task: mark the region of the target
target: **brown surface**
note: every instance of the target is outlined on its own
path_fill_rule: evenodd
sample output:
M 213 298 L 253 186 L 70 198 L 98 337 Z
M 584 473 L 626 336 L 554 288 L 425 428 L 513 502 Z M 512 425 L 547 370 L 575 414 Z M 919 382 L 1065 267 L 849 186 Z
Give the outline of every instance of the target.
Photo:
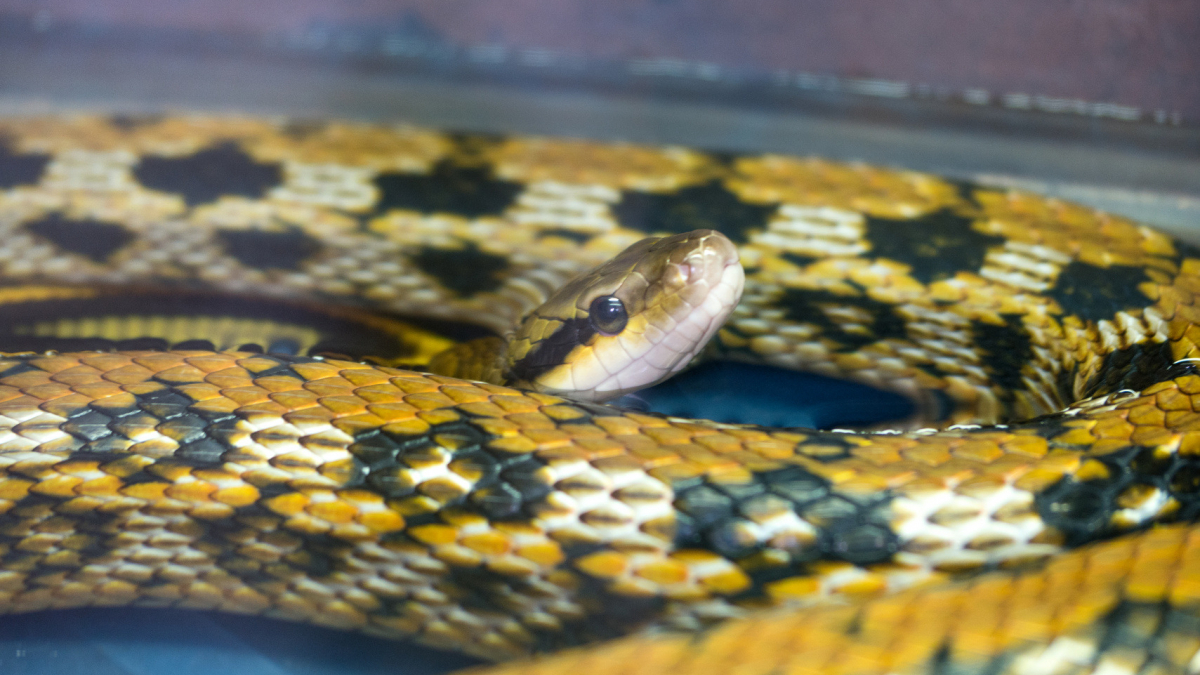
M 7 0 L 0 9 L 32 16 L 40 12 L 42 22 L 67 21 L 275 34 L 322 28 L 383 31 L 441 41 L 459 47 L 494 43 L 520 49 L 538 48 L 603 60 L 669 58 L 758 70 L 771 69 L 896 80 L 952 93 L 975 87 L 997 94 L 1020 93 L 1129 105 L 1148 111 L 1180 112 L 1184 120 L 1200 117 L 1200 9 L 1188 0 L 1100 0 L 1047 3 L 1031 0 L 980 3 L 969 0 L 920 0 L 899 4 L 878 0 L 759 0 L 748 4 L 717 0 L 611 0 L 606 2 L 527 0 L 367 0 L 333 3 L 316 0 L 207 0 L 203 2 L 167 3 L 139 0 L 99 3 L 86 0 Z

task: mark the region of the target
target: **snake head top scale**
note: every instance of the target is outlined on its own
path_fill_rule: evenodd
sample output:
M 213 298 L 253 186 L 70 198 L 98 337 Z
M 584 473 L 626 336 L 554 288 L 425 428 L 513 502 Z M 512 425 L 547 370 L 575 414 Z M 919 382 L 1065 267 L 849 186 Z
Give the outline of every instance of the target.
M 509 337 L 501 369 L 507 384 L 584 400 L 605 401 L 660 382 L 684 368 L 711 338 L 737 304 L 743 288 L 744 276 L 736 248 L 727 237 L 713 230 L 698 230 L 673 236 L 640 240 L 611 260 L 569 282 L 523 320 Z

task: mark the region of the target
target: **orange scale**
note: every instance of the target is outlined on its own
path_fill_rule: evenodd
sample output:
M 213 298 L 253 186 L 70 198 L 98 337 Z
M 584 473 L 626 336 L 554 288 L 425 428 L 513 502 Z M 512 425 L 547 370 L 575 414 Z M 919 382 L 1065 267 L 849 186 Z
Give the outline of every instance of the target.
M 303 390 L 304 384 L 295 378 L 283 376 L 271 376 L 267 377 L 261 377 L 252 379 L 255 385 L 273 393 L 280 392 L 287 392 L 299 390 Z
M 76 496 L 75 488 L 82 483 L 83 479 L 79 477 L 59 474 L 51 474 L 50 476 L 29 487 L 27 491 L 37 494 L 51 497 L 64 498 L 72 498 Z
M 75 367 L 80 364 L 80 360 L 72 356 L 66 356 L 50 355 L 29 360 L 28 363 L 41 370 L 51 373 L 55 373 L 67 370 Z
M 333 501 L 308 504 L 305 510 L 308 514 L 332 524 L 339 525 L 350 523 L 358 516 L 358 509 L 352 505 L 343 501 Z
M 206 372 L 187 364 L 182 364 L 175 367 L 164 370 L 160 372 L 156 375 L 156 379 L 173 384 L 177 384 L 201 382 L 205 379 Z
M 82 365 L 59 372 L 55 373 L 50 377 L 51 381 L 60 383 L 69 386 L 91 384 L 102 381 L 99 371 L 88 366 Z
M 508 413 L 531 413 L 536 412 L 540 409 L 541 405 L 538 401 L 526 396 L 510 395 L 493 395 L 490 400 Z
M 136 396 L 143 396 L 168 389 L 167 385 L 154 381 L 146 381 L 122 385 L 123 390 Z
M 354 389 L 354 395 L 363 400 L 372 402 L 372 404 L 395 404 L 404 400 L 404 394 L 401 390 L 391 386 L 391 384 L 377 384 L 377 386 L 369 387 L 361 387 Z
M 382 427 L 382 431 L 389 434 L 400 436 L 412 436 L 422 434 L 426 432 L 430 429 L 430 424 L 419 418 L 394 421 L 386 424 Z M 348 423 L 344 424 L 344 420 L 338 420 L 334 423 L 337 428 L 352 434 L 355 427 L 353 423 Z
M 303 434 L 318 433 L 327 429 L 336 416 L 330 411 L 322 407 L 317 406 L 301 410 L 288 412 L 282 415 L 283 419 L 294 426 Z
M 1193 424 L 1196 414 L 1190 411 L 1171 411 L 1166 414 L 1166 425 L 1172 429 L 1178 431 L 1185 425 L 1189 426 Z M 1189 450 L 1180 450 L 1185 454 L 1194 453 L 1196 447 L 1195 443 L 1200 437 L 1196 431 L 1185 431 L 1183 437 L 1183 443 L 1189 445 Z
M 330 536 L 338 539 L 344 541 L 357 543 L 370 541 L 376 539 L 376 534 L 369 528 L 356 522 L 341 524 L 335 524 L 329 532 Z
M 378 403 L 370 403 L 366 406 L 366 410 L 372 414 L 386 421 L 407 419 L 411 418 L 417 413 L 418 409 L 411 405 L 398 401 L 394 402 Z
M 502 418 L 506 413 L 503 409 L 491 402 L 473 402 L 459 405 L 458 408 L 474 416 L 490 418 Z
M 451 423 L 459 420 L 460 416 L 456 410 L 452 408 L 434 410 L 421 412 L 417 413 L 418 418 L 431 425 L 437 425 Z
M 654 478 L 670 485 L 688 481 L 705 475 L 703 468 L 695 464 L 681 461 L 676 461 L 647 469 L 647 473 Z
M 104 497 L 109 497 L 118 494 L 123 484 L 122 479 L 116 476 L 110 475 L 99 478 L 95 478 L 84 482 L 75 489 L 76 493 L 83 496 Z
M 639 434 L 639 427 L 637 423 L 627 417 L 621 417 L 605 417 L 595 418 L 593 422 L 612 436 L 629 436 Z
M 261 495 L 258 489 L 252 485 L 243 484 L 230 487 L 222 488 L 212 494 L 213 499 L 223 504 L 234 507 L 243 507 L 248 506 L 257 502 Z
M 52 400 L 74 392 L 66 385 L 54 382 L 48 381 L 41 384 L 21 388 L 25 394 L 43 400 Z
M 389 374 L 385 373 L 373 368 L 360 368 L 358 369 L 345 369 L 338 371 L 338 375 L 356 387 L 374 386 L 388 382 L 390 378 Z
M 186 365 L 183 361 L 184 358 L 182 354 L 171 352 L 143 352 L 132 359 L 133 363 L 156 372 L 164 371 L 182 365 Z
M 700 445 L 712 451 L 720 454 L 737 451 L 742 449 L 743 445 L 741 440 L 733 436 L 721 433 L 700 435 L 693 438 L 693 443 Z
M 433 524 L 427 525 L 414 526 L 408 529 L 407 534 L 417 541 L 428 545 L 435 546 L 451 544 L 457 541 L 458 537 L 458 529 L 447 525 L 440 525 Z
M 269 400 L 260 400 L 256 402 L 247 402 L 238 409 L 239 413 L 247 416 L 254 415 L 258 416 L 267 415 L 279 417 L 288 412 L 288 408 L 273 401 Z
M 280 366 L 279 361 L 262 356 L 255 355 L 236 359 L 236 365 L 252 373 L 264 372 Z
M 1170 429 L 1164 427 L 1154 426 L 1138 426 L 1130 436 L 1130 441 L 1135 444 L 1145 446 L 1165 445 L 1171 443 L 1175 437 L 1175 433 Z M 1200 419 L 1194 420 L 1187 420 L 1192 423 L 1184 425 L 1185 429 L 1200 426 Z
M 360 465 L 352 458 L 343 458 L 321 464 L 318 470 L 321 475 L 337 483 L 344 485 L 348 484 L 360 475 Z M 310 448 L 306 443 L 305 447 Z
M 392 377 L 389 381 L 394 387 L 405 394 L 414 394 L 434 392 L 440 388 L 438 384 L 421 374 L 409 373 L 405 373 L 406 376 L 396 377 Z
M 703 466 L 717 466 L 731 463 L 730 459 L 726 456 L 715 453 L 708 449 L 701 446 L 688 444 L 690 445 L 678 445 L 673 448 L 682 459 L 689 461 L 694 462 Z
M 268 392 L 256 386 L 250 385 L 231 388 L 221 388 L 221 395 L 243 406 L 268 401 Z
M 185 354 L 183 361 L 187 364 L 200 370 L 206 373 L 212 373 L 231 368 L 235 366 L 235 359 L 223 353 L 206 353 L 196 354 Z
M 318 404 L 338 417 L 349 416 L 366 412 L 366 402 L 356 396 L 324 396 L 317 400 Z
M 579 409 L 569 405 L 545 405 L 539 410 L 544 414 L 552 418 L 561 422 L 567 422 L 586 417 L 586 413 Z
M 85 354 L 80 356 L 78 363 L 82 364 L 95 369 L 100 372 L 104 372 L 123 367 L 130 364 L 131 360 L 129 356 L 125 354 L 115 353 L 99 353 L 95 354 Z
M 331 530 L 332 526 L 323 520 L 311 516 L 306 514 L 298 514 L 287 519 L 283 524 L 286 529 L 308 535 L 318 535 L 327 533 Z
M 164 495 L 169 498 L 187 502 L 195 502 L 206 501 L 218 489 L 215 485 L 201 481 L 191 481 L 173 484 L 164 491 Z
M 174 387 L 175 390 L 189 397 L 194 401 L 201 401 L 221 397 L 221 390 L 214 385 L 202 382 L 197 383 L 179 384 Z
M 612 476 L 631 473 L 641 473 L 642 469 L 642 463 L 638 459 L 627 454 L 613 456 L 593 459 L 590 463 L 594 468 Z
M 450 398 L 438 392 L 426 392 L 422 393 L 407 394 L 404 398 L 404 402 L 423 411 L 431 411 L 453 407 L 454 403 Z
M 62 417 L 70 417 L 82 410 L 88 407 L 93 400 L 89 397 L 73 392 L 44 402 L 39 405 L 40 409 L 48 413 Z
M 236 512 L 233 507 L 217 502 L 210 502 L 193 503 L 186 511 L 189 517 L 201 520 L 225 520 L 231 518 Z
M 298 363 L 291 364 L 291 369 L 304 378 L 309 381 L 314 381 L 329 378 L 338 378 L 342 369 L 335 365 L 332 361 L 318 362 Z
M 267 509 L 281 516 L 294 516 L 304 511 L 310 502 L 309 497 L 302 493 L 294 492 L 281 495 L 267 499 L 263 504 Z
M 496 532 L 486 532 L 463 537 L 458 543 L 483 555 L 496 556 L 507 554 L 511 548 L 511 542 L 508 537 Z
M 369 530 L 375 533 L 387 533 L 400 531 L 404 529 L 406 525 L 404 518 L 399 514 L 392 511 L 379 511 L 360 514 L 357 522 Z
M 456 403 L 461 404 L 468 404 L 488 401 L 491 394 L 476 387 L 470 386 L 460 386 L 446 385 L 440 388 L 441 393 L 445 395 Z
M 622 454 L 628 451 L 626 447 L 614 439 L 604 437 L 596 438 L 587 437 L 573 439 L 573 445 L 579 449 L 581 455 L 590 458 L 595 458 Z
M 33 387 L 49 383 L 50 374 L 43 371 L 27 371 L 14 375 L 6 376 L 1 381 L 7 386 L 20 388 Z
M 319 414 L 318 405 L 318 397 L 313 393 L 302 390 L 292 390 L 288 391 L 276 391 L 269 394 L 269 398 L 273 401 L 288 408 L 293 411 L 310 411 L 314 414 Z
M 558 428 L 556 423 L 547 416 L 539 412 L 532 413 L 516 413 L 507 415 L 505 419 L 518 425 L 524 430 L 550 430 Z
M 310 382 L 304 383 L 304 389 L 317 395 L 323 397 L 345 397 L 354 396 L 354 388 L 347 382 L 338 378 L 326 378 L 316 382 Z
M 522 434 L 537 444 L 541 448 L 551 448 L 569 444 L 574 440 L 572 436 L 562 429 L 558 428 L 545 429 L 535 428 L 523 430 Z

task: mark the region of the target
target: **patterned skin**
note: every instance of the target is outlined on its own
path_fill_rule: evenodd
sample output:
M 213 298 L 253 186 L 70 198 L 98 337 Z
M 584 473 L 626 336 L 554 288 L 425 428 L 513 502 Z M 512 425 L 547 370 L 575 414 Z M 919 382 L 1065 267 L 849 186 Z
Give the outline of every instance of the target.
M 637 634 L 612 645 L 517 665 L 522 671 L 931 673 L 1193 672 L 1198 647 L 1195 519 L 1200 446 L 1195 406 L 1200 256 L 1146 227 L 1068 204 L 903 172 L 783 157 L 721 157 L 685 150 L 446 135 L 404 128 L 175 117 L 138 120 L 81 117 L 2 121 L 0 339 L 64 348 L 0 358 L 0 607 L 9 612 L 109 603 L 216 608 L 367 630 L 502 659 L 652 628 L 701 632 L 690 636 Z M 762 428 L 638 414 L 538 393 L 334 358 L 214 350 L 252 340 L 304 351 L 357 326 L 373 337 L 361 348 L 389 363 L 420 362 L 446 340 L 438 330 L 408 339 L 394 313 L 470 321 L 503 333 L 569 279 L 652 233 L 674 234 L 714 225 L 739 246 L 747 293 L 712 350 L 722 356 L 839 374 L 911 394 L 936 430 L 877 434 Z M 179 321 L 194 319 L 210 291 L 274 301 L 308 314 L 265 327 L 240 314 L 206 325 L 209 345 L 177 344 L 174 351 L 135 350 L 120 341 L 141 334 L 175 344 Z M 68 352 L 88 330 L 122 350 Z

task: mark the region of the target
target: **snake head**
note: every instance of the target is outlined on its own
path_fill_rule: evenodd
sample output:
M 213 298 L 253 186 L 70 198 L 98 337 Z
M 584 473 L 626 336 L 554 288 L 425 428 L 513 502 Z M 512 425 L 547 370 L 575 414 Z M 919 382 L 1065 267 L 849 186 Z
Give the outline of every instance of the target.
M 643 239 L 600 266 L 570 281 L 522 321 L 508 341 L 505 370 L 509 384 L 582 400 L 605 401 L 656 384 L 684 368 L 716 332 L 739 301 L 745 278 L 734 243 L 714 230 L 698 230 L 673 236 Z

